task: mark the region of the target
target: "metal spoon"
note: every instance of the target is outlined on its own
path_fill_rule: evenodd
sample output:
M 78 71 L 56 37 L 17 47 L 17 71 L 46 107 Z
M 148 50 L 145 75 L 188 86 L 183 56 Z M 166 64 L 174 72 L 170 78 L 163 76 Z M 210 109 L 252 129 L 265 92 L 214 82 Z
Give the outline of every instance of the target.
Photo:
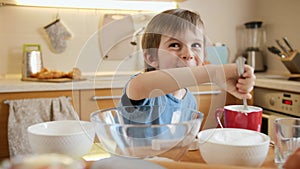
M 239 56 L 236 60 L 238 74 L 241 78 L 243 73 L 244 73 L 245 61 L 246 59 L 245 58 L 240 56 L 240 58 Z M 247 100 L 244 98 L 243 99 L 243 110 L 248 110 Z

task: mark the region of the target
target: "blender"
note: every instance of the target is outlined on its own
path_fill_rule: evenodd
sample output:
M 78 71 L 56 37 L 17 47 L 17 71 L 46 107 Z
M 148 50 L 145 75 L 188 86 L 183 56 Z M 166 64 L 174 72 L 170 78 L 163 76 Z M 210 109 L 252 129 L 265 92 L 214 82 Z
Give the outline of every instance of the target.
M 262 26 L 263 22 L 259 21 L 251 21 L 253 22 L 248 22 L 244 24 L 245 28 L 245 40 L 246 48 L 243 55 L 246 59 L 246 64 L 247 64 L 253 67 L 255 72 L 261 72 L 266 71 L 266 67 L 264 64 L 264 56 L 261 48 L 264 44 L 265 43 L 266 35 L 265 31 Z

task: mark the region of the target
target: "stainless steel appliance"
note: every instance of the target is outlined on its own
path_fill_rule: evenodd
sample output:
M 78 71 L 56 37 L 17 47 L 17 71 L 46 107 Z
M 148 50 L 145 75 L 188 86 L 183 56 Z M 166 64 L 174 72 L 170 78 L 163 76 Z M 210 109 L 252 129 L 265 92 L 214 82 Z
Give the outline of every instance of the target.
M 300 94 L 298 93 L 287 92 L 278 90 L 262 88 L 255 88 L 254 91 L 254 105 L 261 107 L 263 110 L 262 128 L 261 132 L 268 134 L 271 138 L 271 140 L 274 140 L 274 124 L 273 124 L 275 119 L 281 117 L 295 117 L 300 118 Z
M 262 26 L 263 22 L 259 21 L 251 21 L 253 22 L 248 22 L 244 24 L 245 28 L 245 34 L 244 36 L 245 40 L 246 48 L 243 55 L 247 60 L 247 64 L 252 66 L 254 68 L 255 72 L 262 72 L 266 70 L 266 66 L 264 64 L 264 56 L 262 51 L 262 47 L 264 44 L 266 40 L 266 34 L 264 29 Z

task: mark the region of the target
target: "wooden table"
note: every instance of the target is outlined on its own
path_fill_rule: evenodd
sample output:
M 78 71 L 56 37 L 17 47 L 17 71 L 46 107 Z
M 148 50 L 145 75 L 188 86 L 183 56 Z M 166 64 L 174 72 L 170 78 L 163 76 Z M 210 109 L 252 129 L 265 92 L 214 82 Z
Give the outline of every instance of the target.
M 168 169 L 218 169 L 229 169 L 227 168 L 234 169 L 249 169 L 249 167 L 236 166 L 220 165 L 211 165 L 206 164 L 200 154 L 199 150 L 194 150 L 196 151 L 189 151 L 184 155 L 180 161 L 172 162 L 167 161 L 151 160 L 151 162 L 158 164 Z M 275 163 L 274 162 L 274 147 L 271 145 L 267 156 L 263 164 L 258 168 L 273 169 L 277 169 L 277 167 Z M 109 156 L 105 151 L 98 148 L 98 149 L 93 150 L 90 154 L 84 157 L 84 159 L 91 159 L 92 155 L 96 155 L 96 157 L 98 152 L 98 155 L 102 153 L 102 157 L 104 158 Z M 90 167 L 93 163 L 93 161 L 88 161 L 86 162 L 87 166 L 87 169 L 91 168 Z
M 153 161 L 153 162 L 165 167 L 169 169 L 216 169 L 229 169 L 227 168 L 234 169 L 250 169 L 250 167 L 233 166 L 223 165 L 209 165 L 205 163 L 199 151 L 189 151 L 181 160 L 180 162 L 173 162 L 157 161 Z M 271 169 L 277 169 L 277 167 L 273 160 L 274 160 L 274 148 L 272 147 L 271 146 L 267 157 L 264 162 L 260 168 Z

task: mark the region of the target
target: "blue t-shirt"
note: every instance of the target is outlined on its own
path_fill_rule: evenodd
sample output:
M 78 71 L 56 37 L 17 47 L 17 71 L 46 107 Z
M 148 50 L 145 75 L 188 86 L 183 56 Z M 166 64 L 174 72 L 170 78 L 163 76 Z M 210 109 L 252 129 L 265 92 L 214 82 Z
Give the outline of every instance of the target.
M 181 99 L 176 98 L 172 94 L 168 94 L 161 96 L 153 98 L 147 98 L 140 100 L 133 100 L 129 99 L 126 93 L 126 89 L 128 82 L 124 89 L 119 105 L 119 107 L 128 106 L 136 106 L 134 107 L 128 108 L 122 112 L 123 122 L 126 124 L 169 124 L 175 119 L 183 121 L 191 119 L 191 114 L 189 113 L 184 114 L 184 112 L 177 110 L 181 110 L 181 108 L 195 110 L 197 110 L 197 103 L 195 98 L 190 91 L 186 88 L 186 95 Z M 127 130 L 127 136 L 138 138 L 153 137 L 162 132 L 162 127 L 158 130 L 154 130 L 150 128 L 133 128 Z M 154 108 L 148 107 L 150 106 L 155 106 Z M 132 77 L 133 79 L 136 75 Z

